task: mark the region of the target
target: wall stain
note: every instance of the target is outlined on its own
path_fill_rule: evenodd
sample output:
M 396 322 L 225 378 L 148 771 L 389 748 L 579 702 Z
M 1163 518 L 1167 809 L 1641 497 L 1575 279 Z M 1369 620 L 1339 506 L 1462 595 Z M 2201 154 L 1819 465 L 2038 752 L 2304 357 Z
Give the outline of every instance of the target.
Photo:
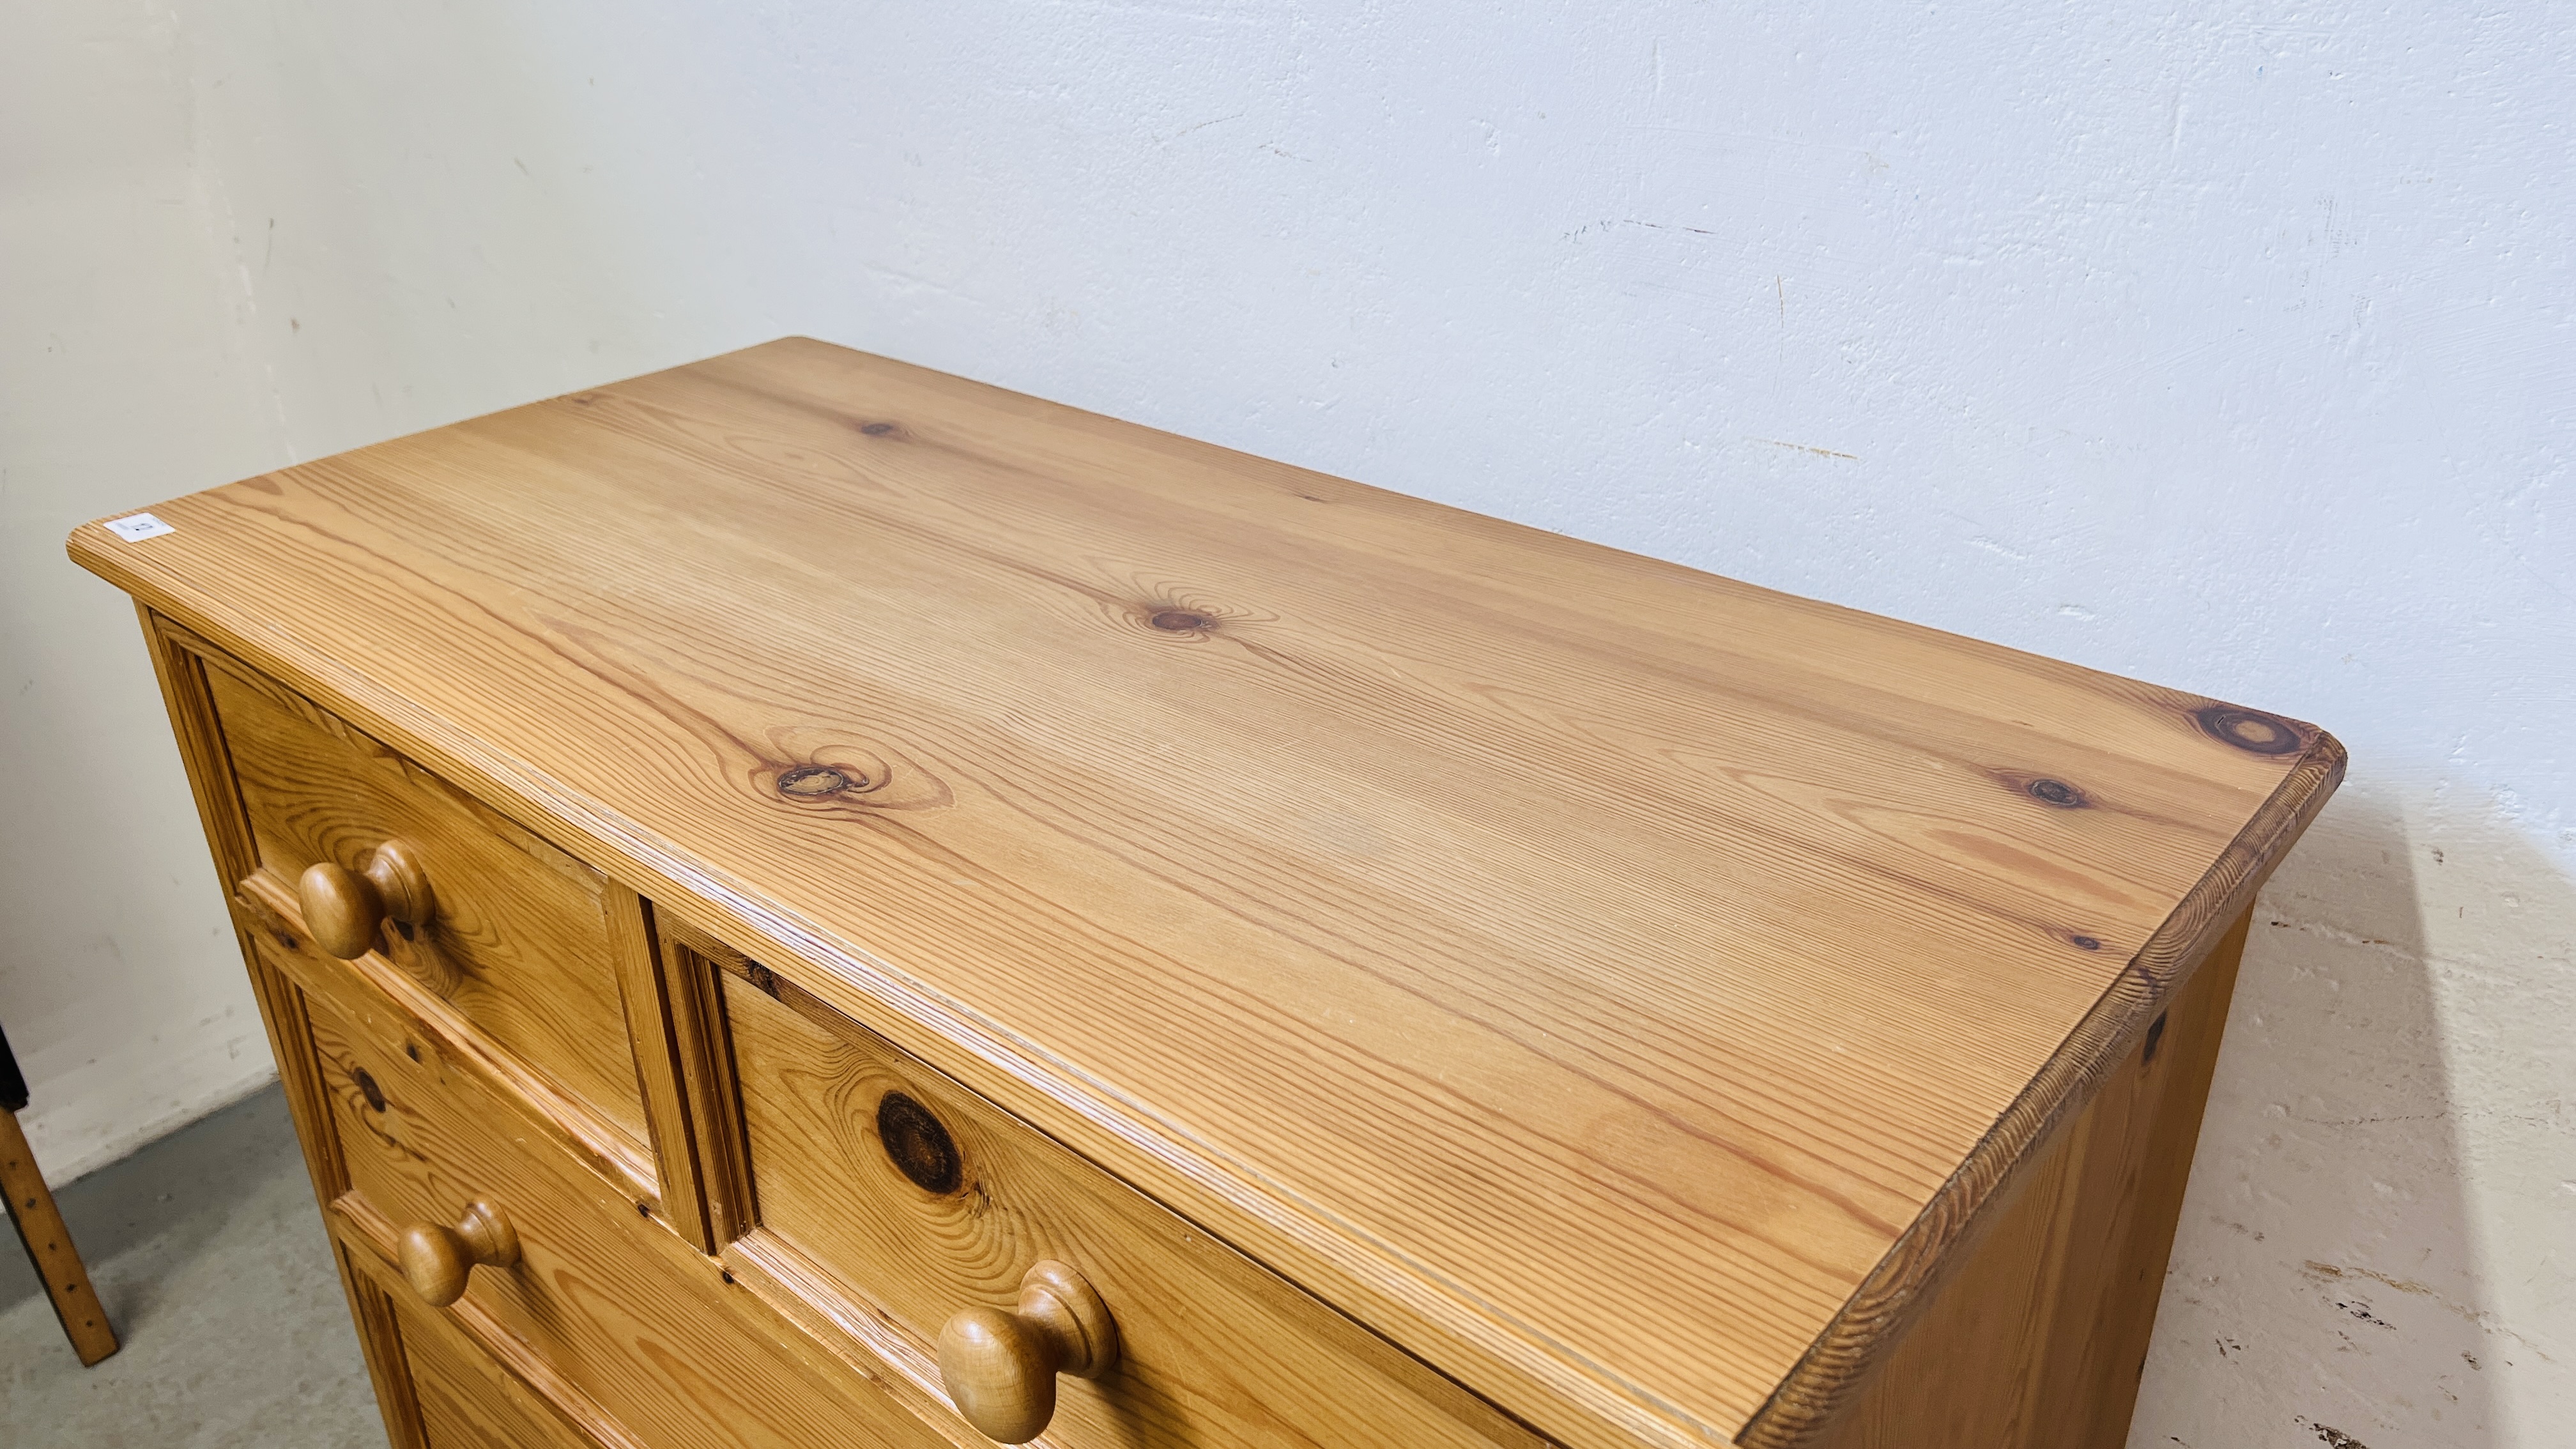
M 1675 224 L 1665 224 L 1631 218 L 1624 220 L 1624 224 L 1658 230 L 1677 231 L 1712 237 L 1722 235 L 1712 230 Z
M 1804 452 L 1827 458 L 1855 461 L 1860 461 L 1856 455 L 1815 446 L 1764 438 L 1751 438 L 1756 442 L 1783 449 Z
M 2361 1321 L 2393 1331 L 2395 1326 L 2373 1314 L 2366 1302 L 2337 1300 L 2335 1306 Z
M 2426 1284 L 2413 1280 L 2399 1278 L 2365 1268 L 2347 1267 L 2307 1259 L 2302 1266 L 2302 1273 L 2318 1283 L 2358 1278 L 2374 1281 L 2406 1294 L 2424 1297 L 2486 1331 L 2510 1337 L 2545 1362 L 2556 1363 L 2555 1359 L 2528 1338 L 2505 1325 L 2495 1313 L 2463 1304 L 2445 1296 Z

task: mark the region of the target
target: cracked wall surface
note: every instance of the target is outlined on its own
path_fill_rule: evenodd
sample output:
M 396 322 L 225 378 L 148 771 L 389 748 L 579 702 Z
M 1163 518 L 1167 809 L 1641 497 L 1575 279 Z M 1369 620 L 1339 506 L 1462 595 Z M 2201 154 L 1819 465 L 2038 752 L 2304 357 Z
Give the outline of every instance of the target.
M 0 786 L 16 829 L 0 833 L 0 1009 L 35 1078 L 37 1151 L 60 1174 L 105 1160 L 261 1080 L 266 1056 L 128 611 L 60 557 L 72 524 L 263 469 L 786 333 L 806 332 L 1405 491 L 2323 723 L 2352 748 L 2352 779 L 2262 900 L 2143 1389 L 2136 1447 L 2555 1446 L 2576 1400 L 2569 942 L 2576 937 L 2576 551 L 2566 493 L 2576 422 L 2576 87 L 2567 15 L 2420 5 L 1844 8 L 1668 3 L 1570 8 L 1247 3 L 665 4 L 479 0 L 406 7 L 62 0 L 0 11 Z

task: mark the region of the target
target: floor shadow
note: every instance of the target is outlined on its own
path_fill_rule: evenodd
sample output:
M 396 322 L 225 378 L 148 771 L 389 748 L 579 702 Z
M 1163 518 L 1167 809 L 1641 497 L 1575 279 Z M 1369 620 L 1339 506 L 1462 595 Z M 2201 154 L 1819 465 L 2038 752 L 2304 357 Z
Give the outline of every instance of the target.
M 76 1246 L 92 1272 L 112 1321 L 127 1321 L 150 1308 L 151 1278 L 106 1272 L 107 1267 L 140 1248 L 161 1255 L 185 1257 L 219 1231 L 237 1209 L 282 1172 L 302 1173 L 301 1155 L 280 1087 L 273 1085 L 61 1188 L 56 1196 Z M 0 1313 L 39 1292 L 41 1287 L 22 1254 L 0 1253 Z
M 2551 920 L 2576 920 L 2576 885 L 2500 818 L 2405 817 L 2390 798 L 2348 787 L 2299 845 L 2259 901 L 2146 1368 L 2129 1449 L 2407 1449 L 2424 1444 L 2479 1449 L 2513 1443 L 2505 1400 L 2515 1373 L 2556 1369 L 2512 1323 L 2491 1262 L 2497 1223 L 2480 1220 L 2470 1185 L 2499 1153 L 2552 1152 L 2564 1126 L 2551 1119 L 2520 1140 L 2512 1123 L 2495 1124 L 2498 1100 L 2556 1079 L 2558 1013 L 2517 1009 L 2548 990 L 2539 972 L 2509 966 L 2492 981 L 2464 982 L 2471 960 L 2512 962 L 2514 935 L 2549 932 Z M 2516 919 L 2473 920 L 2480 905 L 2505 901 Z
M 62 1195 L 122 1348 L 92 1368 L 79 1365 L 41 1294 L 21 1278 L 0 1308 L 0 1443 L 11 1449 L 88 1449 L 101 1445 L 183 1445 L 190 1449 L 338 1449 L 385 1441 L 364 1362 L 338 1279 L 334 1255 L 279 1093 L 272 1089 L 70 1185 Z

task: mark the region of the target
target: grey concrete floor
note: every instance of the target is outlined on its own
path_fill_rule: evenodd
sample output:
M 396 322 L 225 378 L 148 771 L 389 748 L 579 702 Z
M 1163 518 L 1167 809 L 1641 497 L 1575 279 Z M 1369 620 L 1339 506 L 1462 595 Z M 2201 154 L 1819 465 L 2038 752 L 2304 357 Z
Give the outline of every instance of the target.
M 159 1449 L 375 1449 L 386 1442 L 321 1220 L 280 1090 L 274 1086 L 68 1186 L 57 1197 L 123 1347 L 93 1369 L 79 1367 L 21 1251 L 0 1246 L 0 1449 Z

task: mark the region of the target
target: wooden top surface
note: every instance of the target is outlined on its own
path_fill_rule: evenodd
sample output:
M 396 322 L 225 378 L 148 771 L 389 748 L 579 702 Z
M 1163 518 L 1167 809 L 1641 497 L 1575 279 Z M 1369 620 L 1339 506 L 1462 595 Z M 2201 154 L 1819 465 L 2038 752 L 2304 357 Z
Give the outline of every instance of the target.
M 1576 1443 L 1793 1443 L 1881 1347 L 2002 1172 L 2086 1094 L 2340 778 L 2341 747 L 2312 727 L 1445 508 L 800 338 L 394 441 L 160 505 L 176 533 L 131 544 L 85 525 L 72 555 L 746 949 L 1559 1438 Z

